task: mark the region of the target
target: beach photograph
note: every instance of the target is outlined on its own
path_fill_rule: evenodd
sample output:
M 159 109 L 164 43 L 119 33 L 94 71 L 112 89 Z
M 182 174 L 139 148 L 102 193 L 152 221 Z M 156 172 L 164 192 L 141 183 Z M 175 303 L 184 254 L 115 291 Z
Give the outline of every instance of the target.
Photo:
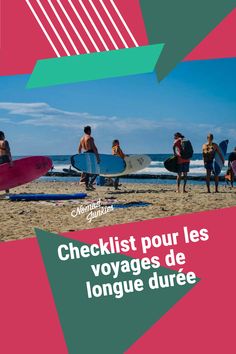
M 236 95 L 234 87 L 236 59 L 225 59 L 182 63 L 162 82 L 158 83 L 155 74 L 142 75 L 39 89 L 25 89 L 29 75 L 0 77 L 0 206 L 2 210 L 0 224 L 0 241 L 6 241 L 34 237 L 34 228 L 59 233 L 183 214 L 236 206 L 235 172 L 236 168 Z

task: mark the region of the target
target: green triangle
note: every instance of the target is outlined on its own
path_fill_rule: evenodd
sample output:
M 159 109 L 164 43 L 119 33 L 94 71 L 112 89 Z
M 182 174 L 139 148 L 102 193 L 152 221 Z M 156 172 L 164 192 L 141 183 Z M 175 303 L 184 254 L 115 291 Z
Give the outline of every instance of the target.
M 157 64 L 157 72 L 159 80 L 161 80 L 168 75 L 170 71 L 194 49 L 236 6 L 236 0 L 200 0 L 195 1 L 183 0 L 165 0 L 161 1 L 153 0 L 140 0 L 141 7 L 147 33 L 150 44 L 159 43 L 164 43 L 165 46 Z
M 111 296 L 88 299 L 85 283 L 90 280 L 91 284 L 100 284 L 131 279 L 141 278 L 146 283 L 154 270 L 143 271 L 139 276 L 134 276 L 130 273 L 124 273 L 116 279 L 106 276 L 95 277 L 90 267 L 93 264 L 125 260 L 131 260 L 131 258 L 120 254 L 115 254 L 64 261 L 58 259 L 58 246 L 63 244 L 68 246 L 70 242 L 80 248 L 84 243 L 36 229 L 36 233 L 46 269 L 69 353 L 74 354 L 92 354 L 96 353 L 109 354 L 122 354 L 174 305 L 181 298 L 191 289 L 194 285 L 177 286 L 158 290 L 151 290 L 146 286 L 142 292 L 126 293 L 123 298 L 118 299 Z M 158 275 L 172 273 L 175 271 L 164 268 L 158 268 Z

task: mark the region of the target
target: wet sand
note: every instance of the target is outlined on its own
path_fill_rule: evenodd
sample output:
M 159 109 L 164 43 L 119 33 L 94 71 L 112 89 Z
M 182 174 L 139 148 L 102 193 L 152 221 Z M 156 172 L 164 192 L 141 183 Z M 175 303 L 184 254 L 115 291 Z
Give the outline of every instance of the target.
M 12 202 L 3 198 L 3 193 L 0 191 L 0 206 L 2 211 L 0 221 L 0 241 L 8 241 L 30 237 L 34 237 L 34 228 L 40 228 L 52 232 L 65 232 L 93 228 L 110 225 L 163 217 L 207 210 L 236 206 L 236 188 L 232 190 L 222 185 L 218 194 L 214 193 L 206 194 L 206 187 L 202 185 L 188 185 L 188 193 L 184 194 L 175 192 L 175 185 L 147 184 L 124 184 L 119 191 L 115 191 L 113 187 L 97 187 L 95 192 L 87 192 L 88 196 L 85 200 L 53 202 Z M 13 193 L 75 193 L 84 192 L 84 187 L 75 182 L 40 182 L 36 181 L 24 186 L 18 187 L 11 191 Z M 100 198 L 103 206 L 121 204 L 143 202 L 152 204 L 142 207 L 131 207 L 123 209 L 116 209 L 106 214 L 93 219 L 90 224 L 86 218 L 89 212 L 74 217 L 70 216 L 72 211 L 81 206 L 86 206 L 98 200 Z

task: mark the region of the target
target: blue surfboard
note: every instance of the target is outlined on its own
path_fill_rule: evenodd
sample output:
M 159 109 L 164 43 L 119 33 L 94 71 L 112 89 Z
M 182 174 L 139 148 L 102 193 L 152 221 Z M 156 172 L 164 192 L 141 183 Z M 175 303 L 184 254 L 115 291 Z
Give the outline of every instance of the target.
M 222 161 L 218 152 L 216 152 L 215 157 L 213 163 L 213 170 L 216 176 L 220 175 L 222 169 L 224 165 L 224 163 Z M 227 153 L 227 149 L 229 141 L 228 140 L 224 140 L 219 144 L 219 148 L 225 160 L 225 158 Z
M 84 193 L 78 193 L 76 194 L 18 194 L 10 195 L 9 198 L 12 201 L 36 201 L 55 200 L 63 200 L 82 199 L 84 198 L 88 195 Z
M 83 172 L 94 174 L 102 175 L 105 174 L 113 174 L 120 173 L 124 171 L 126 166 L 125 162 L 122 158 L 113 155 L 99 154 L 100 159 L 100 163 L 98 164 L 94 153 L 84 153 L 82 154 L 78 154 L 71 157 L 71 163 L 73 167 Z

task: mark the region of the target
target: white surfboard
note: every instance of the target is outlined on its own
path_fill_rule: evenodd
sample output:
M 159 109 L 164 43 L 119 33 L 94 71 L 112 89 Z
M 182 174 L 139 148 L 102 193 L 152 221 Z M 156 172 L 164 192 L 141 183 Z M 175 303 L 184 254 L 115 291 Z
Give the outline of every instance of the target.
M 101 174 L 101 176 L 108 177 L 115 177 L 122 176 L 138 172 L 138 171 L 142 170 L 150 165 L 151 161 L 150 157 L 146 155 L 129 155 L 131 156 L 126 156 L 124 160 L 126 165 L 126 166 L 123 172 L 115 174 Z

